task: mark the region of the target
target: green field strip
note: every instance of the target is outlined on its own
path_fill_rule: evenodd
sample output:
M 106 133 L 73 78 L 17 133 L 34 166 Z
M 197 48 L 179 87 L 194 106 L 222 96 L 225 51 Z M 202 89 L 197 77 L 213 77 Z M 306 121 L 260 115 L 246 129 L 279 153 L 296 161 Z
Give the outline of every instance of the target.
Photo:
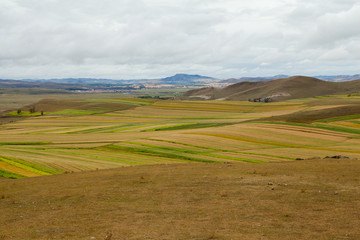
M 276 146 L 288 148 L 301 148 L 305 149 L 322 150 L 337 152 L 339 152 L 360 153 L 360 151 L 352 150 L 347 150 L 330 148 L 318 147 L 311 146 L 305 145 L 291 144 L 275 142 L 250 138 L 242 137 L 231 135 L 220 134 L 200 133 L 187 133 L 185 134 L 199 135 L 210 136 L 235 140 L 238 141 L 242 141 L 256 143 L 267 145 L 271 145 Z
M 50 116 L 56 116 L 60 115 L 71 116 L 76 116 L 91 115 L 99 113 L 102 113 L 98 111 L 83 110 L 71 109 L 67 109 L 63 110 L 47 114 Z
M 86 153 L 80 152 L 73 152 L 75 151 L 70 152 L 62 151 L 62 149 L 55 150 L 51 150 L 51 152 L 55 152 L 64 154 L 76 155 L 96 160 L 96 161 L 103 160 L 108 162 L 108 161 L 116 163 L 122 163 L 130 165 L 142 165 L 149 164 L 149 160 L 150 161 L 154 163 L 159 163 L 164 162 L 164 160 L 148 159 L 146 160 L 139 158 L 136 160 L 124 159 L 129 156 L 124 156 L 123 154 L 119 155 L 117 150 L 112 152 L 117 154 L 117 156 L 103 156 L 105 151 L 97 150 L 100 147 L 96 147 L 94 148 L 86 148 L 78 149 L 76 150 L 82 151 L 86 151 Z M 166 161 L 170 162 L 174 161 L 171 159 L 166 159 Z M 69 149 L 68 147 L 67 149 L 63 149 L 65 150 Z
M 35 164 L 18 159 L 9 157 L 1 156 L 0 157 L 0 161 L 1 161 L 14 166 L 30 172 L 32 172 L 41 175 L 45 175 L 58 174 L 60 173 L 56 171 L 51 169 L 46 168 L 43 166 Z
M 316 122 L 331 122 L 340 121 L 347 120 L 356 119 L 360 118 L 360 114 L 355 114 L 357 115 L 352 115 L 342 116 L 330 118 L 313 121 Z
M 120 165 L 111 164 L 111 162 L 116 163 L 122 163 L 132 165 L 144 165 L 143 163 L 135 161 L 127 160 L 117 157 L 108 157 L 100 156 L 97 154 L 101 151 L 97 151 L 92 154 L 75 152 L 54 151 L 53 151 L 54 152 L 65 154 L 75 155 L 92 159 L 97 160 L 97 163 L 100 159 L 101 160 L 105 161 L 104 164 L 109 163 L 106 165 L 118 166 Z
M 252 159 L 236 157 L 230 156 L 222 155 L 211 153 L 202 153 L 201 155 L 213 157 L 221 159 L 225 159 L 239 161 L 254 163 L 259 163 L 264 162 L 266 161 L 256 159 Z
M 59 147 L 50 145 L 46 145 L 42 147 L 24 146 L 13 146 L 5 147 L 5 149 L 23 150 L 37 150 L 44 151 L 54 149 L 87 149 L 87 147 Z M 4 150 L 4 147 L 3 148 Z
M 50 157 L 55 160 L 60 161 L 61 161 L 64 159 L 64 155 L 61 156 L 47 153 L 45 153 L 37 151 L 36 152 L 20 150 L 16 149 L 6 149 L 7 151 L 18 152 L 24 153 L 29 155 L 40 156 Z M 74 158 L 73 155 L 65 155 L 66 157 L 66 161 L 69 162 L 77 162 L 92 163 L 96 163 L 96 162 L 86 159 L 78 158 Z M 60 160 L 59 158 L 60 156 Z
M 72 147 L 56 147 L 56 145 L 67 145 L 72 144 L 70 145 L 77 144 L 101 144 L 118 143 L 123 141 L 121 140 L 100 140 L 98 141 L 67 141 L 55 142 L 51 142 L 53 143 L 46 146 L 45 147 L 46 149 L 53 148 L 58 148 L 75 149 L 79 149 L 88 148 L 86 147 L 78 147 L 80 146 Z M 23 149 L 28 149 L 31 147 L 27 147 Z M 33 148 L 36 149 L 38 148 Z
M 104 155 L 109 154 L 113 155 L 116 154 L 118 155 L 117 158 L 127 158 L 127 161 L 133 161 L 138 163 L 142 165 L 146 165 L 156 163 L 174 163 L 185 162 L 182 160 L 165 157 L 160 157 L 158 155 L 155 159 L 152 155 L 147 156 L 143 154 L 132 153 L 126 152 L 120 152 L 120 154 L 118 150 L 113 151 L 113 150 L 106 149 L 102 149 L 97 151 L 99 155 L 99 153 Z
M 210 150 L 218 152 L 241 153 L 240 154 L 259 156 L 268 157 L 284 159 L 291 160 L 295 160 L 295 158 L 294 158 L 283 156 L 268 154 L 263 154 L 255 153 L 240 151 L 229 150 L 211 147 L 207 147 L 190 144 L 182 143 L 173 141 L 157 139 L 153 139 L 149 138 L 151 139 L 145 139 L 147 140 L 165 142 L 180 145 L 184 146 L 193 147 L 197 148 Z
M 209 111 L 213 112 L 217 112 L 221 113 L 226 112 L 247 112 L 250 110 L 240 109 L 230 109 L 216 108 L 204 107 L 198 108 L 198 107 L 180 106 L 166 106 L 152 105 L 151 108 L 154 108 L 154 111 L 162 111 L 160 110 L 164 108 L 167 109 L 172 109 L 176 110 L 178 109 L 192 111 L 204 111 L 209 112 Z
M 142 130 L 142 132 L 159 131 L 168 131 L 183 130 L 194 129 L 203 128 L 218 127 L 235 124 L 236 123 L 189 123 L 185 124 L 181 124 L 169 126 L 167 126 L 156 128 L 144 130 Z
M 198 162 L 206 162 L 219 161 L 217 160 L 198 158 L 199 154 L 186 152 L 186 154 L 183 150 L 183 152 L 174 151 L 166 149 L 162 149 L 154 147 L 150 147 L 138 144 L 139 145 L 128 142 L 124 142 L 123 144 L 129 144 L 127 145 L 121 145 L 121 147 L 131 148 L 135 149 L 140 152 L 140 154 L 166 157 L 178 160 L 183 160 L 189 162 L 193 161 Z M 141 146 L 142 147 L 135 147 L 137 146 Z M 195 155 L 196 156 L 191 156 L 191 155 Z
M 106 113 L 104 114 L 99 114 L 99 116 L 107 116 L 114 117 L 131 118 L 143 118 L 147 119 L 145 118 L 160 119 L 173 119 L 173 117 L 169 116 L 168 117 L 158 116 L 154 116 L 138 115 L 127 115 L 119 113 L 120 114 L 110 113 Z
M 255 121 L 257 122 L 246 122 L 249 123 L 260 123 L 273 124 L 286 125 L 293 126 L 297 126 L 311 128 L 327 130 L 332 131 L 340 132 L 345 133 L 360 134 L 360 130 L 356 129 L 341 127 L 339 127 L 331 125 L 324 125 L 320 123 L 319 123 L 316 125 L 309 125 L 297 123 L 281 122 L 261 122 Z
M 58 171 L 49 167 L 45 166 L 43 165 L 45 164 L 36 163 L 28 161 L 18 159 L 18 158 L 9 157 L 5 156 L 0 156 L 0 160 L 6 159 L 4 160 L 15 162 L 22 165 L 35 169 L 38 171 L 43 172 L 50 174 L 57 174 L 62 173 Z M 11 164 L 10 162 L 7 163 Z M 25 170 L 27 170 L 26 168 Z
M 36 112 L 32 113 L 28 111 L 21 111 L 19 114 L 17 111 L 13 111 L 5 115 L 10 116 L 41 116 L 41 112 Z
M 126 127 L 125 128 L 112 131 L 110 132 L 113 133 L 129 130 L 132 130 L 146 127 L 150 127 L 159 125 L 158 123 L 156 124 L 152 124 L 138 125 L 134 126 Z
M 335 132 L 305 128 L 276 125 L 266 125 L 262 124 L 257 126 L 254 128 L 242 128 L 239 132 L 234 134 L 250 138 L 252 138 L 275 142 L 291 144 L 300 145 L 322 147 L 331 147 L 347 139 L 346 135 Z M 228 134 L 232 135 L 233 134 L 230 130 L 229 132 L 223 134 Z M 324 135 L 328 135 L 325 139 Z
M 140 154 L 156 156 L 162 157 L 166 157 L 171 158 L 184 160 L 196 162 L 220 162 L 218 161 L 211 160 L 205 159 L 192 157 L 181 155 L 176 154 L 172 153 L 167 153 L 159 151 L 151 150 L 153 149 L 148 149 L 137 147 L 132 147 L 116 145 L 107 145 L 106 148 L 109 148 L 114 150 L 117 149 L 123 151 L 131 152 L 135 152 Z
M 130 105 L 140 106 L 144 106 L 152 104 L 155 101 L 153 100 L 152 100 L 134 99 L 90 99 L 86 100 L 83 100 L 83 102 L 96 103 L 114 103 Z
M 117 163 L 120 161 L 109 161 L 109 159 L 101 159 L 96 156 L 88 154 L 81 154 L 73 151 L 71 152 L 61 151 L 57 151 L 53 149 L 47 152 L 51 153 L 55 153 L 50 156 L 57 157 L 58 157 L 74 160 L 72 161 L 77 161 L 95 164 L 98 165 L 107 166 L 111 165 L 109 166 L 119 167 L 119 165 L 113 164 L 111 162 Z M 135 165 L 137 164 L 132 164 Z
M 66 156 L 66 155 L 75 156 L 73 155 L 78 156 L 82 158 L 76 158 L 79 159 L 81 161 L 85 160 L 88 162 L 94 163 L 97 165 L 99 165 L 107 167 L 111 166 L 115 167 L 119 167 L 119 164 L 112 164 L 115 163 L 124 163 L 134 165 L 139 165 L 141 164 L 127 162 L 125 161 L 120 161 L 119 159 L 113 158 L 99 157 L 97 154 L 96 156 L 94 155 L 81 153 L 75 152 L 55 151 L 50 151 L 52 152 Z
M 185 120 L 204 120 L 223 119 L 239 119 L 243 118 L 246 119 L 249 117 L 241 117 L 242 114 L 238 114 L 241 116 L 221 116 L 215 115 L 217 116 L 201 117 L 187 117 L 167 116 L 159 116 L 153 115 L 155 116 L 139 115 L 127 115 L 119 113 L 120 114 L 109 113 L 105 113 L 107 114 L 99 114 L 99 116 L 119 117 L 134 118 L 140 118 L 144 119 L 148 118 L 153 119 L 166 119 Z
M 86 122 L 88 125 L 89 123 L 96 124 L 102 124 L 105 122 L 117 124 L 118 122 L 120 122 L 115 119 L 102 119 L 96 118 L 92 119 L 88 118 L 56 118 L 52 119 L 48 118 L 45 119 L 39 118 L 35 119 L 31 119 L 26 121 L 21 122 L 15 123 L 12 124 L 16 124 L 16 127 L 21 127 L 28 126 L 30 127 L 35 125 L 33 124 L 37 124 L 40 126 L 50 123 L 51 124 L 62 124 L 62 126 L 67 127 L 69 123 L 73 126 L 80 126 Z M 30 125 L 24 125 L 25 122 Z M 97 116 L 96 116 L 94 117 L 99 117 Z
M 18 174 L 10 172 L 0 169 L 0 177 L 2 177 L 10 179 L 15 179 L 24 178 L 25 176 Z
M 165 150 L 169 151 L 174 152 L 186 153 L 199 155 L 222 159 L 227 159 L 239 161 L 254 162 L 262 162 L 264 161 L 251 159 L 235 157 L 223 155 L 213 153 L 197 151 L 188 149 L 171 147 L 154 145 L 136 142 L 128 141 L 124 142 L 126 143 L 130 143 L 131 144 L 143 146 L 148 147 L 152 149 L 158 149 Z
M 32 162 L 27 161 L 16 158 L 0 155 L 0 161 L 2 161 L 14 166 L 21 168 L 25 170 L 43 175 L 54 174 L 58 174 L 61 173 L 53 169 L 47 167 L 41 164 L 36 164 Z
M 290 130 L 295 131 L 305 132 L 307 133 L 323 135 L 340 137 L 349 138 L 349 136 L 348 134 L 343 132 L 332 131 L 326 130 L 328 131 L 322 131 L 326 129 L 308 127 L 302 126 L 283 124 L 272 124 L 272 129 Z M 263 124 L 267 124 L 267 122 L 263 122 Z M 289 128 L 289 126 L 291 127 L 295 127 L 293 128 Z M 259 123 L 261 122 L 256 122 Z
M 94 133 L 103 132 L 109 130 L 115 130 L 129 125 L 118 125 L 116 126 L 100 127 L 96 127 L 87 129 L 74 131 L 66 132 L 66 134 L 81 134 Z
M 103 132 L 106 133 L 114 133 L 127 130 L 136 129 L 136 127 L 139 127 L 139 125 L 133 126 L 135 125 L 131 123 L 129 124 L 125 124 L 118 128 L 114 129 L 109 129 Z
M 156 145 L 143 143 L 131 141 L 124 141 L 124 143 L 128 143 L 134 145 L 142 146 L 146 147 L 153 148 L 170 151 L 172 152 L 176 151 L 175 152 L 187 153 L 192 154 L 200 154 L 204 152 L 189 149 L 179 148 L 163 146 Z
M 106 147 L 110 145 L 98 147 L 95 149 L 99 151 L 103 154 L 105 153 L 103 152 L 115 153 L 119 154 L 120 151 L 122 157 L 123 156 L 129 157 L 135 159 L 134 161 L 145 164 L 158 163 L 171 163 L 188 162 L 190 162 L 182 159 L 171 158 L 166 156 L 162 156 L 151 154 L 144 154 L 143 152 L 129 151 L 121 151 L 121 149 L 117 149 Z M 122 155 L 125 153 L 129 154 L 131 155 Z
M 22 133 L 25 134 L 32 135 L 51 133 L 49 134 L 63 131 L 69 131 L 74 129 L 78 129 L 80 127 L 62 127 L 55 129 L 41 130 L 26 132 L 28 133 Z
M 0 142 L 0 146 L 5 145 L 47 145 L 53 143 L 51 142 Z

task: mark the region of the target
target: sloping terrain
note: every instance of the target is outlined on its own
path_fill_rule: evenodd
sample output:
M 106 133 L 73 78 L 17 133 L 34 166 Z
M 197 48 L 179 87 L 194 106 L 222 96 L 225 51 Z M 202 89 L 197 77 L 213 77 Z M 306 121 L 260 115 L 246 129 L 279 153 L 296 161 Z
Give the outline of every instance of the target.
M 360 206 L 359 175 L 360 161 L 344 159 L 314 160 L 254 164 L 248 163 L 204 163 L 143 166 L 13 180 L 0 178 L 0 239 L 75 239 L 79 240 L 98 239 L 134 239 L 193 239 L 197 240 L 210 239 L 345 239 L 353 240 L 360 239 Z
M 61 114 L 66 113 L 74 115 L 91 114 L 97 114 L 112 111 L 116 111 L 129 109 L 134 108 L 140 104 L 141 106 L 141 101 L 136 102 L 110 99 L 106 100 L 98 100 L 94 99 L 90 100 L 66 99 L 43 99 L 38 102 L 22 107 L 12 111 L 10 110 L 0 112 L 0 124 L 8 123 L 25 119 L 32 116 L 39 116 L 45 113 L 45 114 L 49 115 L 53 114 L 57 115 Z M 151 102 L 151 100 L 143 100 L 143 102 Z M 58 112 L 62 110 L 66 112 Z
M 335 106 L 323 109 L 316 110 L 302 111 L 297 112 L 283 115 L 266 118 L 263 120 L 272 121 L 282 121 L 300 123 L 309 123 L 320 120 L 327 121 L 333 121 L 330 119 L 337 120 L 341 120 L 341 116 L 345 119 L 358 118 L 360 117 L 360 104 L 355 104 L 353 105 Z
M 356 93 L 360 92 L 360 80 L 357 80 L 345 82 L 329 82 L 310 77 L 298 76 L 288 78 L 269 81 L 253 82 L 242 82 L 231 85 L 222 89 L 207 88 L 192 90 L 187 92 L 183 95 L 183 99 L 204 98 L 211 100 L 219 99 L 226 100 L 245 100 L 259 98 L 270 98 L 275 101 L 280 100 L 303 98 L 328 95 L 347 94 Z

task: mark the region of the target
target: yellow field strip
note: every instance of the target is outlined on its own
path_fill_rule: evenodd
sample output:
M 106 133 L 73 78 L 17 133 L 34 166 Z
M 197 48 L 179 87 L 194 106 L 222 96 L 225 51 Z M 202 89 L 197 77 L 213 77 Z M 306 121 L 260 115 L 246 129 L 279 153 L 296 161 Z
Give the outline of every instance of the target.
M 17 174 L 19 174 L 28 177 L 41 176 L 41 174 L 35 173 L 13 165 L 2 161 L 0 161 L 0 169 Z

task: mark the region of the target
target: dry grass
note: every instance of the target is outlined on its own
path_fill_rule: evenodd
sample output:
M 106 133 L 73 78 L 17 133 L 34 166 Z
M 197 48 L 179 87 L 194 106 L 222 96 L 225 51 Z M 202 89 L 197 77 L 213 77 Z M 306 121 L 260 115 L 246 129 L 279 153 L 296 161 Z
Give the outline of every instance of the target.
M 0 180 L 0 230 L 2 239 L 104 239 L 108 233 L 112 233 L 112 239 L 360 239 L 360 233 L 360 198 L 358 170 L 360 166 L 359 160 L 310 160 L 276 163 L 246 164 L 233 164 L 213 163 L 146 166 L 14 180 Z

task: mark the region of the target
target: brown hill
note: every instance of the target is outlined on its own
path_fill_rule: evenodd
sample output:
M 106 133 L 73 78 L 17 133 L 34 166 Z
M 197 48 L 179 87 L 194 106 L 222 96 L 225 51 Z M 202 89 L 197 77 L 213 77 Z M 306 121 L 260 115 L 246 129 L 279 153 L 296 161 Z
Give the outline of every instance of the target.
M 272 100 L 283 100 L 290 99 L 311 97 L 327 95 L 346 94 L 352 93 L 360 91 L 360 80 L 356 80 L 344 82 L 329 82 L 310 77 L 298 76 L 288 78 L 272 80 L 273 81 L 247 82 L 242 82 L 231 85 L 222 89 L 208 88 L 197 89 L 186 92 L 183 96 L 184 99 L 189 98 L 191 99 L 198 98 L 213 100 L 219 99 L 226 100 L 244 100 L 260 98 L 269 98 Z

